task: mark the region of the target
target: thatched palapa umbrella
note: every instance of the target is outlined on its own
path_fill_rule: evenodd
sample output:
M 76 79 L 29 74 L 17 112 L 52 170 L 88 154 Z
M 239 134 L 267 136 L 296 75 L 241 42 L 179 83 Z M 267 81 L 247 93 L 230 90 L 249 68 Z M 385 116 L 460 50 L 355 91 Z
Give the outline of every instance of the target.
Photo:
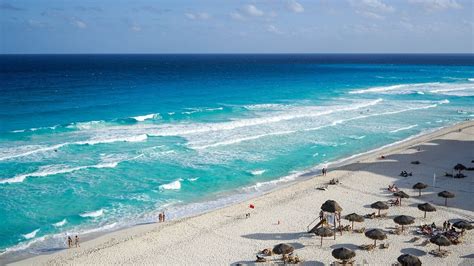
M 365 232 L 365 236 L 369 238 L 374 240 L 374 244 L 376 247 L 376 241 L 379 240 L 383 240 L 387 238 L 387 236 L 384 232 L 379 229 L 372 229 Z
M 337 259 L 342 261 L 343 266 L 344 265 L 351 259 L 356 256 L 356 253 L 350 249 L 343 247 L 335 249 L 332 252 L 332 256 Z
M 409 198 L 410 196 L 403 191 L 397 191 L 399 192 L 395 192 L 393 195 L 399 198 L 400 198 L 400 206 L 401 204 L 401 199 L 404 198 Z
M 439 251 L 441 250 L 440 247 L 443 246 L 450 246 L 451 244 L 450 240 L 443 235 L 440 234 L 435 236 L 431 238 L 430 237 L 430 242 L 435 244 L 438 245 L 439 249 Z
M 272 251 L 276 254 L 288 254 L 293 252 L 294 250 L 294 249 L 291 245 L 283 243 L 282 243 L 275 246 L 274 247 Z
M 466 221 L 462 220 L 456 222 L 452 225 L 455 227 L 462 230 L 461 234 L 463 235 L 465 230 L 469 230 L 473 229 L 473 228 L 472 224 Z
M 378 209 L 378 214 L 380 217 L 380 211 L 383 210 L 389 209 L 389 206 L 385 203 L 381 201 L 378 201 L 370 205 L 372 209 Z
M 334 235 L 334 232 L 330 229 L 326 227 L 321 227 L 317 229 L 314 232 L 316 235 L 321 237 L 321 248 L 322 246 L 323 237 L 329 237 Z
M 401 266 L 421 266 L 422 264 L 419 258 L 415 256 L 408 254 L 404 254 L 400 256 L 396 259 L 403 265 Z
M 404 230 L 404 225 L 408 225 L 414 223 L 415 219 L 414 217 L 403 215 L 399 215 L 401 216 L 397 216 L 393 219 L 395 223 L 396 223 L 402 226 L 402 233 Z
M 447 199 L 450 198 L 454 198 L 455 196 L 455 194 L 448 191 L 441 191 L 443 192 L 439 192 L 438 195 L 440 197 L 446 198 L 445 199 L 445 206 L 447 206 Z
M 429 203 L 425 203 L 423 204 L 418 204 L 418 209 L 422 211 L 424 211 L 424 218 L 426 218 L 426 212 L 435 212 L 436 210 L 436 208 L 430 204 Z
M 339 213 L 339 215 L 342 211 L 342 208 L 336 201 L 332 200 L 328 200 L 322 204 L 321 209 L 322 210 L 325 212 L 333 213 L 334 215 L 334 239 L 336 239 L 336 233 L 335 235 L 336 229 L 336 214 Z M 342 230 L 341 233 L 342 235 Z
M 419 182 L 420 183 L 415 183 L 417 184 L 413 185 L 413 189 L 415 189 L 419 190 L 419 196 L 421 196 L 421 191 L 422 189 L 426 189 L 428 186 L 427 184 Z
M 345 219 L 351 221 L 352 223 L 352 231 L 354 228 L 354 222 L 362 222 L 364 221 L 364 217 L 355 213 L 352 213 L 347 215 L 346 214 Z

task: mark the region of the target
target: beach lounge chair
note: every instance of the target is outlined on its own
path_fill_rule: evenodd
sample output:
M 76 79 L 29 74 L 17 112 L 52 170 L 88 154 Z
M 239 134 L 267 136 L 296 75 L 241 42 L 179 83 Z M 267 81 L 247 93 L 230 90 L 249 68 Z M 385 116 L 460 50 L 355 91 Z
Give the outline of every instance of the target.
M 365 245 L 361 245 L 358 247 L 362 250 L 365 250 L 370 251 L 374 249 L 375 247 L 375 245 L 373 244 L 369 244 Z
M 328 185 L 326 184 L 324 185 L 322 185 L 317 188 L 319 190 L 327 191 L 328 189 Z
M 258 263 L 267 262 L 267 259 L 261 255 L 259 254 L 257 254 L 256 257 L 257 257 L 256 262 Z
M 392 199 L 387 202 L 390 206 L 400 206 L 400 201 L 398 198 L 394 200 Z
M 370 219 L 374 219 L 376 215 L 376 214 L 374 211 L 373 213 L 364 215 L 364 217 Z
M 425 246 L 429 244 L 430 242 L 428 239 L 424 241 L 420 244 L 417 246 Z
M 428 253 L 436 257 L 439 257 L 444 258 L 449 256 L 450 252 L 447 250 L 432 250 Z
M 331 263 L 331 266 L 350 266 L 355 265 L 354 262 L 355 264 L 355 260 L 350 260 L 352 261 L 347 261 L 343 263 L 344 262 L 337 261 L 333 261 L 335 262 Z

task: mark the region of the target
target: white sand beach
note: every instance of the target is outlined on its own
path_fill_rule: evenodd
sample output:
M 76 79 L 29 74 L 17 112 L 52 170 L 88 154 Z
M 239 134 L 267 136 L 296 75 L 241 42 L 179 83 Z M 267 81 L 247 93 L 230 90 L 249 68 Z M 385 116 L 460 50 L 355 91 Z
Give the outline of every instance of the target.
M 327 176 L 318 176 L 283 187 L 254 199 L 196 216 L 167 222 L 139 226 L 111 233 L 83 243 L 80 248 L 74 248 L 47 255 L 38 256 L 13 263 L 19 265 L 85 264 L 92 265 L 117 264 L 196 265 L 254 264 L 257 251 L 282 243 L 292 244 L 296 253 L 307 265 L 328 265 L 336 260 L 330 253 L 334 248 L 346 247 L 356 251 L 355 261 L 357 265 L 392 265 L 400 255 L 407 253 L 418 256 L 424 265 L 474 265 L 474 254 L 473 231 L 467 231 L 460 244 L 441 248 L 452 252 L 446 259 L 433 256 L 428 252 L 439 248 L 433 244 L 423 244 L 428 237 L 413 233 L 417 225 L 435 222 L 439 227 L 447 219 L 474 220 L 474 171 L 465 171 L 466 178 L 456 179 L 444 176 L 445 171 L 451 173 L 454 165 L 460 163 L 473 168 L 474 152 L 474 122 L 470 121 L 436 131 L 390 147 L 355 158 L 346 164 L 337 168 L 329 169 Z M 402 206 L 396 206 L 382 212 L 387 214 L 386 218 L 367 219 L 362 223 L 356 223 L 355 228 L 377 228 L 386 231 L 389 238 L 377 243 L 389 243 L 389 248 L 366 251 L 358 249 L 358 245 L 374 243 L 361 233 L 343 232 L 342 237 L 338 232 L 337 239 L 325 238 L 320 248 L 320 237 L 307 233 L 309 224 L 317 218 L 322 204 L 328 199 L 336 200 L 343 209 L 342 216 L 354 212 L 362 215 L 374 212 L 369 205 L 377 201 L 387 201 L 395 198 L 386 188 L 392 183 L 411 196 L 402 200 Z M 415 217 L 415 222 L 400 235 L 387 233 L 396 227 L 392 217 L 403 214 Z M 417 209 L 417 205 L 426 202 L 435 206 L 438 211 L 429 213 L 423 219 L 423 212 Z M 448 206 L 444 207 L 444 199 L 436 195 L 443 190 L 453 192 L 456 197 L 448 199 Z M 411 188 L 418 181 L 428 184 L 421 197 Z M 328 186 L 327 192 L 316 189 L 334 178 L 339 179 L 340 184 Z M 267 263 L 281 263 L 280 256 L 275 254 Z M 401 170 L 412 172 L 413 176 L 399 177 Z M 342 225 L 350 225 L 349 221 L 342 219 Z M 433 187 L 433 174 L 436 174 L 436 183 Z M 244 218 L 247 212 L 251 213 L 250 218 Z M 249 204 L 255 205 L 255 209 L 249 209 Z M 418 166 L 410 163 L 419 160 Z M 386 159 L 379 159 L 382 154 Z M 420 239 L 411 241 L 416 236 Z

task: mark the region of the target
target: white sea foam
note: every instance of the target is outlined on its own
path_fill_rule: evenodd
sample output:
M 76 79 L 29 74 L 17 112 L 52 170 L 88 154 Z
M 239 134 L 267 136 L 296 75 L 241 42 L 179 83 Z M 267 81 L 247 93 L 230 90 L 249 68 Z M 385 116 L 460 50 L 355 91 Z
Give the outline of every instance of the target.
M 86 145 L 90 145 L 105 144 L 117 142 L 139 142 L 146 141 L 148 137 L 147 134 L 139 134 L 141 135 L 127 136 L 123 136 L 111 138 L 94 138 L 84 141 L 75 142 L 69 144 Z
M 14 149 L 10 150 L 4 153 L 7 154 L 0 157 L 0 161 L 5 160 L 21 157 L 28 156 L 37 153 L 46 152 L 56 150 L 68 144 L 69 143 L 65 143 L 63 144 L 59 144 L 51 146 L 40 146 L 42 145 L 28 146 L 20 147 L 13 150 Z M 24 149 L 26 148 L 27 150 Z
M 23 238 L 27 239 L 31 239 L 35 237 L 36 235 L 40 230 L 41 229 L 37 229 L 27 234 L 22 235 L 23 237 Z
M 466 80 L 473 82 L 474 82 L 474 78 L 469 78 Z
M 249 192 L 255 191 L 259 192 L 261 191 L 265 191 L 277 186 L 279 184 L 283 183 L 287 183 L 294 180 L 304 174 L 305 172 L 301 171 L 303 172 L 295 172 L 289 175 L 282 177 L 278 179 L 264 182 L 257 182 L 256 184 L 243 188 L 244 191 Z
M 257 175 L 261 175 L 267 171 L 265 170 L 254 170 L 250 172 L 251 174 L 255 176 Z
M 155 119 L 159 117 L 159 114 L 157 113 L 151 113 L 153 114 L 149 114 L 140 116 L 132 117 L 134 119 L 139 122 L 143 122 L 143 121 L 151 119 Z
M 286 135 L 295 133 L 300 132 L 316 131 L 324 128 L 338 125 L 347 122 L 372 117 L 388 115 L 418 110 L 428 109 L 437 107 L 437 104 L 429 104 L 415 107 L 405 108 L 401 110 L 397 110 L 379 113 L 373 113 L 354 117 L 345 119 L 334 120 L 333 122 L 328 124 L 315 127 L 307 127 L 299 129 L 291 130 L 286 130 L 273 132 L 250 136 L 240 137 L 212 143 L 203 145 L 198 145 L 193 142 L 188 143 L 189 147 L 196 150 L 200 150 L 214 147 L 230 145 L 236 144 L 247 141 L 259 139 L 264 137 L 280 135 Z
M 360 136 L 352 135 L 350 136 L 349 137 L 349 138 L 357 140 L 360 140 L 366 137 L 365 135 Z
M 416 124 L 412 125 L 404 127 L 403 127 L 393 130 L 390 131 L 390 133 L 394 133 L 406 130 L 410 130 L 409 129 L 419 126 Z
M 55 151 L 65 146 L 72 145 L 88 145 L 107 144 L 117 142 L 142 142 L 147 140 L 148 136 L 147 134 L 141 134 L 137 135 L 127 136 L 105 137 L 93 138 L 83 141 L 71 142 L 67 142 L 50 146 L 40 146 L 42 145 L 21 147 L 6 151 L 4 155 L 0 155 L 0 161 L 12 159 L 20 157 L 25 157 L 34 154 L 38 153 Z M 26 151 L 25 148 L 29 148 Z
M 187 180 L 191 182 L 197 181 L 199 178 L 200 177 L 196 177 L 194 178 L 188 178 Z
M 181 189 L 181 183 L 182 179 L 178 179 L 170 183 L 161 185 L 159 187 L 160 190 L 177 190 Z
M 288 105 L 276 104 L 256 104 L 252 105 L 245 105 L 244 107 L 245 109 L 254 111 L 257 110 L 280 110 L 287 109 Z
M 26 178 L 31 177 L 43 177 L 53 175 L 69 173 L 85 169 L 92 168 L 115 168 L 121 161 L 111 162 L 100 163 L 95 165 L 91 165 L 74 167 L 69 167 L 66 165 L 49 165 L 40 167 L 39 170 L 32 173 L 22 174 L 11 178 L 5 179 L 0 180 L 0 184 L 11 183 L 16 183 L 23 182 Z
M 471 83 L 443 83 L 435 82 L 433 83 L 404 84 L 388 86 L 374 87 L 366 89 L 355 90 L 348 92 L 351 94 L 368 94 L 366 93 L 375 94 L 427 94 L 425 93 L 436 94 L 454 96 L 474 96 L 474 85 Z
M 64 219 L 60 221 L 52 224 L 54 227 L 60 227 L 64 226 L 67 222 L 67 219 Z
M 101 120 L 100 121 L 96 121 L 80 122 L 72 123 L 67 126 L 67 128 L 77 129 L 82 130 L 87 130 L 96 127 L 96 126 L 101 124 L 105 122 Z
M 94 218 L 102 216 L 104 213 L 104 209 L 99 209 L 99 210 L 88 212 L 82 213 L 78 215 L 82 217 L 85 218 Z

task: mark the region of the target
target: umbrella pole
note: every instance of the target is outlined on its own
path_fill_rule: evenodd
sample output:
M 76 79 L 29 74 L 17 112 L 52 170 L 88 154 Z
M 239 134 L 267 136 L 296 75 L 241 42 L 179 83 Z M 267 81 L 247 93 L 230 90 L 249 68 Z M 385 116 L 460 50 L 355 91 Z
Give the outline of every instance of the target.
M 447 206 L 447 198 L 445 198 L 445 206 Z
M 378 215 L 380 218 L 380 208 L 378 211 Z
M 339 213 L 339 219 L 338 220 L 339 228 L 341 228 L 340 231 L 341 237 L 343 232 L 341 231 L 343 231 L 341 227 L 341 213 Z
M 376 238 L 374 241 L 374 245 L 376 248 Z
M 404 225 L 402 225 L 402 233 L 404 230 Z
M 421 197 L 421 189 L 419 189 L 419 197 Z
M 352 232 L 354 229 L 353 230 L 354 227 L 354 221 L 352 221 Z
M 334 213 L 334 222 L 333 220 L 334 224 L 334 240 L 336 240 L 336 213 Z
M 424 218 L 426 218 L 426 210 L 424 213 Z

